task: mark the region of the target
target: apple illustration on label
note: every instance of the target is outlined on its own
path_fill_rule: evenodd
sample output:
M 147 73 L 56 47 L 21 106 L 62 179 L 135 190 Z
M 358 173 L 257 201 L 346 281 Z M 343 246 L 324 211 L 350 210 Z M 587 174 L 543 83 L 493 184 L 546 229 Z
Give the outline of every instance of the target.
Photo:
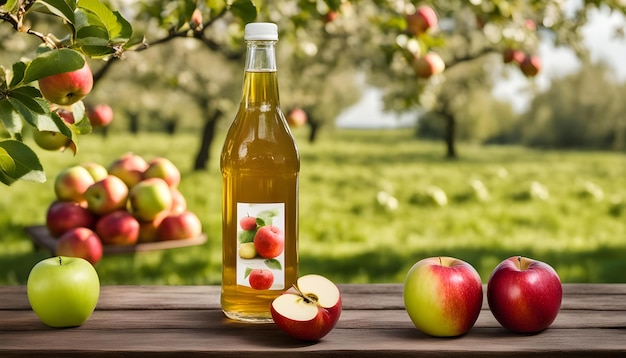
M 243 217 L 240 221 L 240 227 L 244 230 L 248 231 L 255 230 L 257 227 L 256 218 L 251 216 L 245 216 L 247 217 Z
M 269 289 L 272 285 L 274 281 L 274 275 L 270 270 L 266 269 L 254 269 L 250 271 L 248 278 L 251 288 L 258 290 L 265 290 Z
M 97 304 L 100 291 L 100 284 L 98 275 L 92 264 L 82 258 L 72 257 L 56 256 L 39 261 L 31 270 L 27 280 L 27 296 L 32 309 L 44 324 L 53 327 L 73 327 L 82 325 L 91 315 Z
M 45 77 L 38 80 L 39 88 L 43 96 L 51 102 L 59 105 L 68 106 L 79 101 L 87 95 L 92 90 L 93 84 L 93 75 L 86 61 L 84 65 L 81 69 L 73 71 L 61 73 Z
M 55 254 L 59 256 L 79 257 L 84 259 L 94 265 L 101 259 L 103 252 L 102 242 L 99 236 L 92 230 L 84 227 L 77 227 L 66 232 L 60 237 L 56 247 Z
M 284 249 L 284 234 L 282 230 L 276 226 L 270 225 L 260 227 L 254 237 L 254 243 L 256 251 L 261 257 L 268 259 L 274 258 L 280 255 Z
M 474 325 L 480 313 L 483 299 L 482 283 L 478 272 L 468 263 L 452 257 L 429 257 L 421 260 L 414 264 L 407 274 L 404 285 L 404 301 L 407 312 L 416 327 L 425 334 L 438 337 L 452 337 L 464 334 Z
M 487 297 L 490 310 L 498 322 L 504 327 L 514 332 L 523 333 L 536 333 L 549 327 L 557 317 L 560 309 L 562 298 L 562 287 L 560 279 L 556 271 L 549 264 L 536 260 L 519 256 L 515 256 L 504 260 L 493 271 L 488 282 L 487 291 Z
M 335 326 L 339 319 L 342 309 L 342 301 L 339 289 L 331 280 L 319 275 L 311 274 L 300 277 L 294 286 L 273 300 L 271 306 L 271 314 L 275 323 L 280 329 L 293 337 L 303 340 L 316 341 L 328 334 Z
M 252 259 L 256 257 L 257 253 L 253 242 L 248 242 L 246 243 L 241 243 L 239 246 L 239 256 L 244 259 Z

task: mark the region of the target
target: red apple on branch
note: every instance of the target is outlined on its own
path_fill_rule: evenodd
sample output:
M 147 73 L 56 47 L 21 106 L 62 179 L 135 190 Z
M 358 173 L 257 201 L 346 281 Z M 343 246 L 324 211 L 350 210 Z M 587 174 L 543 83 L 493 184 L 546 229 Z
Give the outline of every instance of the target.
M 106 127 L 112 122 L 113 118 L 113 109 L 109 105 L 105 104 L 98 104 L 93 107 L 88 109 L 87 116 L 91 125 L 95 128 Z
M 406 311 L 416 327 L 425 334 L 438 337 L 450 337 L 462 335 L 471 329 L 479 316 L 483 299 L 482 283 L 478 272 L 467 262 L 451 257 L 429 257 L 421 260 L 414 264 L 407 274 L 404 285 L 404 300 Z
M 534 77 L 540 72 L 541 68 L 541 58 L 535 55 L 526 55 L 524 59 L 520 64 L 520 69 L 525 76 L 530 77 Z
M 508 48 L 503 51 L 503 62 L 505 63 L 509 63 L 514 62 L 519 65 L 523 62 L 526 57 L 523 51 L 511 48 Z
M 417 76 L 421 78 L 429 78 L 435 75 L 442 73 L 445 69 L 445 64 L 443 60 L 436 52 L 430 52 L 422 56 L 414 58 L 413 68 Z
M 302 340 L 313 341 L 319 340 L 326 335 L 334 328 L 340 317 L 342 309 L 342 301 L 340 292 L 335 284 L 323 276 L 311 274 L 300 277 L 294 286 L 273 300 L 271 307 L 271 314 L 275 323 L 281 330 L 294 337 Z
M 103 248 L 100 237 L 95 232 L 88 228 L 82 227 L 77 227 L 66 232 L 60 237 L 56 247 L 55 254 L 59 256 L 79 257 L 89 261 L 93 266 L 102 258 Z
M 437 26 L 437 16 L 434 9 L 428 6 L 424 5 L 417 8 L 413 13 L 406 15 L 407 28 L 408 32 L 416 36 L 418 36 L 424 33 Z
M 73 71 L 57 74 L 45 77 L 38 80 L 40 90 L 43 96 L 51 102 L 59 105 L 68 106 L 81 100 L 92 90 L 93 84 L 93 75 L 86 61 L 84 66 L 80 69 Z
M 560 309 L 562 298 L 562 287 L 560 279 L 556 271 L 546 263 L 536 260 L 519 256 L 515 256 L 502 261 L 493 271 L 488 282 L 487 291 L 487 296 L 489 307 L 494 316 L 502 326 L 514 332 L 525 333 L 534 333 L 548 328 L 556 318 Z

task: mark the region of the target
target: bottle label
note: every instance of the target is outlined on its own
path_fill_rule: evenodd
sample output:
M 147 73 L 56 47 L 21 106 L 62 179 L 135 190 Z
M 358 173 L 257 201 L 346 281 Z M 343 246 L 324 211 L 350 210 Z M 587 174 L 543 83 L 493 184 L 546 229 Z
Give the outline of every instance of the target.
M 237 255 L 237 284 L 259 290 L 277 290 L 284 289 L 285 284 L 284 265 L 285 259 L 284 255 L 285 239 L 284 235 L 285 225 L 285 203 L 237 203 L 237 215 L 238 223 L 237 238 L 238 242 Z

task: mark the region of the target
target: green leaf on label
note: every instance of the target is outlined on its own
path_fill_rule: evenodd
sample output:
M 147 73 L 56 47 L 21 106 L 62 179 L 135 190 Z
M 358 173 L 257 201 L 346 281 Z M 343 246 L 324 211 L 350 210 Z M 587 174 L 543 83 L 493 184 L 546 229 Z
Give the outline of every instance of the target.
M 282 270 L 282 267 L 281 262 L 275 259 L 267 259 L 263 262 L 265 262 L 266 266 L 270 268 L 271 269 L 278 270 Z
M 0 141 L 0 181 L 8 186 L 19 179 L 42 183 L 46 180 L 43 168 L 35 152 L 22 142 L 10 139 L 8 140 Z
M 246 267 L 245 273 L 244 275 L 244 279 L 248 277 L 253 270 L 252 268 Z
M 241 243 L 246 243 L 253 242 L 256 232 L 256 230 L 244 230 L 238 233 L 238 241 Z
M 78 52 L 74 50 L 64 48 L 45 52 L 40 54 L 27 65 L 22 83 L 29 83 L 38 79 L 57 74 L 78 70 L 84 66 L 85 61 L 82 55 Z
M 257 216 L 257 225 L 260 226 L 265 226 L 272 225 L 273 221 L 272 218 L 279 215 L 277 209 L 273 209 L 271 210 L 264 210 L 258 213 Z

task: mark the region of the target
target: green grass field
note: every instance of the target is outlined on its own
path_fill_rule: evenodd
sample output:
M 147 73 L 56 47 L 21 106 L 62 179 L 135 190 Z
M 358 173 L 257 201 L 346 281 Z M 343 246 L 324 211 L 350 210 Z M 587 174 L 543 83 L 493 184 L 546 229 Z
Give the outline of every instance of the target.
M 477 268 L 484 282 L 499 261 L 513 255 L 523 255 L 546 261 L 555 267 L 564 282 L 626 282 L 626 157 L 623 153 L 591 152 L 539 151 L 516 147 L 459 145 L 459 160 L 444 160 L 442 143 L 420 142 L 412 137 L 412 130 L 324 132 L 314 145 L 305 141 L 306 129 L 296 131 L 302 160 L 300 194 L 300 273 L 320 273 L 340 283 L 401 282 L 411 265 L 425 256 L 446 255 L 466 260 Z M 93 134 L 81 138 L 79 154 L 40 152 L 49 180 L 44 184 L 22 182 L 3 188 L 0 204 L 0 285 L 25 284 L 31 266 L 49 255 L 46 251 L 34 251 L 30 241 L 23 231 L 24 226 L 44 223 L 46 207 L 54 198 L 52 183 L 55 174 L 63 167 L 86 161 L 96 161 L 106 165 L 125 152 L 132 151 L 145 157 L 166 156 L 180 168 L 183 176 L 180 189 L 187 199 L 189 208 L 200 216 L 209 239 L 205 246 L 105 257 L 96 266 L 103 284 L 219 284 L 221 259 L 221 184 L 217 158 L 221 147 L 221 135 L 214 146 L 210 171 L 192 173 L 191 168 L 199 139 L 193 134 L 183 134 L 173 137 L 157 134 L 128 135 L 103 137 Z

